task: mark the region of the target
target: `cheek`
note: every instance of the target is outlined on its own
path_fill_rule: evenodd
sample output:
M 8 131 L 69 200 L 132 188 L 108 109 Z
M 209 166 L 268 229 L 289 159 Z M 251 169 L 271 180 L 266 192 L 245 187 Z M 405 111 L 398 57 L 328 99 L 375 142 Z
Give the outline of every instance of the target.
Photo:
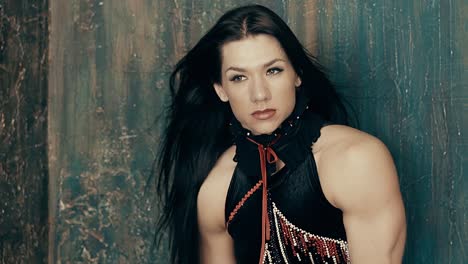
M 291 93 L 288 94 L 283 97 L 283 101 L 282 103 L 285 107 L 286 116 L 288 116 L 293 112 L 295 105 L 296 101 L 295 92 Z
M 246 103 L 242 102 L 242 100 L 237 100 L 233 98 L 230 98 L 229 103 L 232 111 L 236 118 L 237 119 L 239 120 L 244 119 L 246 114 L 248 114 L 248 107 Z
M 242 125 L 248 129 L 250 129 L 249 125 L 249 118 L 251 113 L 251 109 L 249 99 L 244 96 L 242 96 L 230 94 L 230 97 L 228 102 L 234 116 Z
M 276 94 L 277 100 L 278 100 L 283 104 L 288 106 L 292 104 L 293 106 L 295 103 L 296 92 L 297 88 L 289 82 L 283 84 L 283 87 L 288 87 L 285 89 L 278 89 L 278 93 Z

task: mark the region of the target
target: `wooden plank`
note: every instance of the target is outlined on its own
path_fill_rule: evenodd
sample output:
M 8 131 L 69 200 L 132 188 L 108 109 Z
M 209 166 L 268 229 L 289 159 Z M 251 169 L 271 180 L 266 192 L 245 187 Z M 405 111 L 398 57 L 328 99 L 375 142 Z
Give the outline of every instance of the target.
M 165 65 L 167 54 L 161 46 L 166 44 L 160 39 L 162 18 L 167 9 L 160 8 L 165 3 L 150 1 L 53 1 L 51 5 L 50 68 L 49 121 L 50 194 L 51 222 L 49 263 L 147 263 L 152 236 L 153 200 L 143 191 L 150 163 L 154 156 L 158 130 L 152 126 L 159 113 L 163 94 L 161 79 L 166 79 L 169 65 Z
M 44 263 L 47 255 L 47 183 L 48 179 L 47 156 L 47 104 L 47 63 L 48 1 L 7 0 L 0 2 L 0 263 Z
M 466 259 L 467 231 L 465 214 L 467 198 L 464 191 L 467 187 L 463 168 L 466 164 L 467 142 L 462 136 L 467 127 L 466 105 L 467 85 L 466 40 L 466 16 L 467 4 L 463 1 L 321 1 L 318 6 L 319 14 L 319 58 L 331 71 L 331 77 L 339 86 L 340 90 L 356 109 L 361 129 L 375 135 L 384 141 L 391 151 L 396 162 L 407 212 L 408 234 L 405 263 L 463 263 Z

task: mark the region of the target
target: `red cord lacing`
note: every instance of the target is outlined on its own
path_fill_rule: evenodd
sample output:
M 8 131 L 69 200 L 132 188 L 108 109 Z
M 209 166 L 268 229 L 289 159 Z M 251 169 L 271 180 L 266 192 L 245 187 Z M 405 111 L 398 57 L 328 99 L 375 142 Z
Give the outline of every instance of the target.
M 267 175 L 266 162 L 270 163 L 274 163 L 278 161 L 278 157 L 274 151 L 270 146 L 272 145 L 279 139 L 280 135 L 279 134 L 275 140 L 274 140 L 266 147 L 259 143 L 258 143 L 251 139 L 247 137 L 247 139 L 257 145 L 260 158 L 260 163 L 262 179 L 263 184 L 262 191 L 262 241 L 259 264 L 261 264 L 263 261 L 265 250 L 265 243 L 270 240 L 270 226 L 269 217 L 267 211 Z

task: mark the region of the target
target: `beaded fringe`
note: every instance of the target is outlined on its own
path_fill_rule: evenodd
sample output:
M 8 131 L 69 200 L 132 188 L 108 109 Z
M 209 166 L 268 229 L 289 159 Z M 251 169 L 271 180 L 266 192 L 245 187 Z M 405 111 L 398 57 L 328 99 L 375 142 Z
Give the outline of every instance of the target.
M 271 264 L 284 263 L 310 263 L 314 264 L 325 263 L 341 264 L 344 263 L 349 264 L 350 260 L 349 256 L 348 245 L 346 241 L 319 236 L 309 233 L 297 227 L 286 219 L 286 218 L 276 206 L 275 203 L 272 203 L 272 211 L 268 210 L 274 216 L 270 218 L 272 222 L 272 239 L 265 246 L 265 252 L 263 258 L 263 263 Z

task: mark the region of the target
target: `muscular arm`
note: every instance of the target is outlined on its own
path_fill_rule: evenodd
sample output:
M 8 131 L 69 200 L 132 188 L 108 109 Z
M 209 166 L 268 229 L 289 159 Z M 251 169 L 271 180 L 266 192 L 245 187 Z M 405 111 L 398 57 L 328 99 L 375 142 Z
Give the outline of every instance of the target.
M 331 202 L 343 211 L 343 216 L 349 247 L 351 262 L 360 264 L 373 263 L 391 264 L 401 263 L 406 235 L 406 224 L 404 208 L 399 188 L 397 175 L 393 161 L 386 147 L 377 139 L 360 131 L 353 139 L 350 144 L 345 144 L 328 153 L 336 157 L 334 166 L 329 165 L 325 170 L 330 179 L 329 183 Z
M 226 229 L 224 219 L 224 212 L 226 196 L 233 170 L 232 157 L 229 155 L 232 150 L 228 150 L 220 159 L 200 188 L 197 202 L 198 222 L 200 233 L 200 262 L 204 264 L 212 264 L 223 263 L 228 264 L 235 263 L 233 248 L 233 241 Z

